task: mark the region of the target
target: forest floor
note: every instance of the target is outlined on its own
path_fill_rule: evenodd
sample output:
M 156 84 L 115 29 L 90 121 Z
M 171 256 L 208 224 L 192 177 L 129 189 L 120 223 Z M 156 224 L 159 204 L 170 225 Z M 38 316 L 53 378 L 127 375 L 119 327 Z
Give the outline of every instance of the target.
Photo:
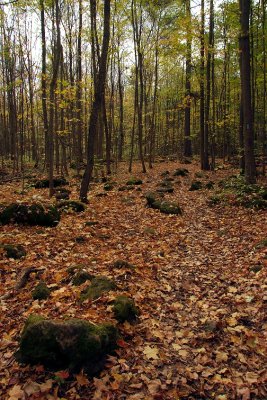
M 26 227 L 7 225 L 1 227 L 1 243 L 24 244 L 28 256 L 19 260 L 8 259 L 0 255 L 0 296 L 4 296 L 0 302 L 0 399 L 5 400 L 54 400 L 58 399 L 145 400 L 205 399 L 230 400 L 267 399 L 266 343 L 267 321 L 266 317 L 267 291 L 267 247 L 259 245 L 267 236 L 267 211 L 229 204 L 210 206 L 209 199 L 213 190 L 188 191 L 190 184 L 199 169 L 198 164 L 182 165 L 177 162 L 158 163 L 145 174 L 140 174 L 140 165 L 135 165 L 133 174 L 126 173 L 126 165 L 114 176 L 115 188 L 100 197 L 98 193 L 103 193 L 103 183 L 93 185 L 85 213 L 63 213 L 60 224 L 55 228 Z M 25 320 L 31 313 L 39 313 L 49 318 L 64 319 L 68 317 L 82 318 L 96 323 L 106 321 L 116 324 L 110 305 L 116 294 L 131 295 L 141 312 L 136 323 L 119 324 L 122 339 L 118 343 L 118 350 L 108 358 L 105 368 L 98 377 L 88 378 L 82 371 L 75 376 L 67 371 L 51 372 L 40 366 L 19 365 L 14 356 Z M 104 275 L 117 281 L 118 290 L 106 294 L 94 301 L 79 302 L 80 288 L 69 283 L 67 268 L 80 263 L 95 275 Z M 178 202 L 183 210 L 182 216 L 166 215 L 146 206 L 144 193 L 155 189 L 164 171 L 168 170 L 171 176 L 177 167 L 186 167 L 189 171 L 188 176 L 174 178 L 174 192 L 164 197 Z M 32 300 L 32 291 L 41 277 L 31 274 L 25 287 L 18 291 L 13 291 L 21 271 L 30 266 L 45 268 L 41 278 L 56 289 L 46 301 Z M 11 182 L 1 186 L 1 203 L 33 200 L 48 203 L 48 190 L 28 187 L 25 194 L 19 194 L 20 182 Z M 238 171 L 226 167 L 215 172 L 206 172 L 200 180 L 217 182 Z M 131 175 L 143 179 L 143 184 L 130 191 L 118 191 L 118 187 L 126 183 Z M 134 265 L 134 269 L 115 269 L 113 263 L 119 259 L 125 260 Z M 70 182 L 71 198 L 78 198 L 79 182 L 73 178 Z M 97 225 L 87 226 L 87 221 L 97 221 Z M 75 240 L 82 236 L 84 241 Z

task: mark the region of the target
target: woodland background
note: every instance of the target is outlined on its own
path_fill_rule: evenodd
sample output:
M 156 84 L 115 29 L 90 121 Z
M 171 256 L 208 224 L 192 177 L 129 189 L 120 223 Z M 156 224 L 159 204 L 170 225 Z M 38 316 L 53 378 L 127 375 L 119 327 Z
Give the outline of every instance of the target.
M 84 165 L 88 151 L 88 123 L 96 91 L 97 79 L 100 68 L 102 46 L 106 38 L 107 47 L 104 95 L 98 108 L 99 117 L 94 135 L 93 151 L 95 168 L 105 163 L 108 174 L 114 161 L 129 160 L 130 171 L 133 159 L 140 158 L 144 172 L 147 164 L 151 167 L 156 156 L 175 155 L 181 157 L 200 153 L 202 169 L 215 168 L 215 157 L 240 159 L 240 165 L 244 170 L 244 126 L 248 125 L 244 118 L 249 117 L 254 129 L 247 149 L 260 157 L 266 157 L 266 0 L 248 2 L 226 1 L 221 2 L 180 0 L 149 1 L 135 0 L 129 1 L 113 0 L 106 15 L 106 32 L 104 24 L 105 5 L 99 1 L 42 1 L 36 2 L 16 1 L 9 5 L 1 5 L 0 94 L 1 109 L 0 116 L 0 150 L 2 165 L 9 159 L 14 172 L 24 171 L 27 163 L 49 170 L 49 166 L 58 173 L 67 174 L 69 168 L 76 168 L 78 173 Z M 249 76 L 251 91 L 247 91 L 243 82 L 244 99 L 249 99 L 250 111 L 245 113 L 242 105 L 241 76 L 242 55 L 249 51 L 250 71 L 244 71 L 245 82 Z M 242 40 L 248 34 L 250 49 L 241 50 Z M 241 11 L 248 25 L 242 25 Z

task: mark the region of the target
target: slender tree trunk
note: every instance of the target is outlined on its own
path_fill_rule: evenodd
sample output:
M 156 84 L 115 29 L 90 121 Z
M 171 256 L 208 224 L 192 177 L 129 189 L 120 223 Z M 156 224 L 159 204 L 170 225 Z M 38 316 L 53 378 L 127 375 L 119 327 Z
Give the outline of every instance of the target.
M 256 179 L 256 172 L 254 152 L 254 141 L 253 120 L 253 116 L 251 96 L 251 81 L 250 58 L 250 47 L 249 34 L 250 28 L 249 19 L 251 3 L 250 0 L 239 0 L 240 9 L 241 13 L 240 17 L 241 29 L 240 37 L 239 41 L 242 60 L 241 65 L 241 81 L 242 101 L 244 124 L 244 144 L 245 166 L 245 178 L 247 183 L 255 183 Z
M 45 23 L 45 19 L 44 0 L 40 0 L 41 20 L 41 26 L 42 48 L 42 73 L 41 77 L 42 95 L 42 100 L 43 122 L 44 130 L 45 152 L 45 165 L 47 165 L 48 159 L 48 123 L 47 100 L 47 86 L 46 81 L 47 83 L 46 62 L 46 38 Z
M 210 0 L 210 13 L 209 30 L 209 34 L 208 53 L 207 57 L 206 80 L 207 84 L 206 93 L 205 116 L 205 132 L 206 154 L 208 150 L 207 145 L 210 134 L 210 110 L 211 88 L 211 67 L 212 55 L 214 51 L 214 38 L 213 40 L 214 34 L 214 7 L 213 0 Z M 209 163 L 208 159 L 206 159 L 205 162 Z M 209 165 L 205 165 L 205 166 L 209 169 Z
M 205 4 L 205 0 L 201 0 L 201 19 L 200 42 L 200 55 L 201 59 L 200 64 L 200 146 L 201 168 L 203 170 L 209 170 L 208 151 L 208 139 L 206 136 L 207 132 L 205 130 L 205 84 L 204 80 L 205 74 L 205 44 L 204 40 L 205 30 L 205 10 L 204 12 Z
M 87 196 L 89 185 L 91 179 L 94 163 L 94 151 L 95 139 L 97 131 L 97 123 L 99 118 L 99 114 L 102 107 L 102 101 L 105 91 L 105 87 L 107 72 L 107 63 L 108 53 L 110 34 L 110 0 L 104 0 L 104 18 L 103 39 L 98 73 L 96 79 L 94 98 L 89 122 L 88 139 L 87 159 L 87 163 L 86 167 L 81 184 L 80 193 L 80 200 L 87 203 Z M 92 7 L 93 0 L 90 0 L 90 6 Z
M 262 36 L 263 58 L 263 110 L 262 132 L 262 142 L 263 164 L 263 172 L 262 170 L 263 175 L 265 175 L 266 169 L 266 165 L 267 159 L 266 161 L 267 151 L 267 145 L 266 124 L 266 107 L 267 89 L 266 72 L 267 74 L 266 61 L 266 25 L 265 27 L 266 21 L 266 5 L 265 0 L 262 0 L 261 4 L 262 10 Z
M 77 111 L 76 114 L 77 122 L 76 127 L 77 149 L 76 157 L 77 171 L 78 176 L 83 162 L 83 154 L 82 141 L 83 135 L 82 112 L 82 38 L 83 16 L 83 9 L 82 0 L 79 0 L 79 26 L 78 30 L 77 53 L 77 78 L 76 101 L 76 107 Z
M 191 82 L 192 60 L 192 42 L 191 19 L 191 0 L 186 0 L 187 30 L 187 37 L 186 62 L 186 66 L 185 91 L 186 99 L 185 114 L 184 135 L 185 139 L 184 144 L 184 157 L 191 157 L 192 153 L 191 138 L 190 139 L 191 131 Z
M 60 17 L 59 4 L 58 0 L 55 0 L 56 36 L 56 41 L 54 45 L 53 64 L 52 62 L 53 67 L 52 76 L 50 84 L 50 100 L 49 119 L 48 142 L 49 167 L 49 197 L 52 197 L 54 192 L 53 180 L 54 158 L 54 130 L 55 126 L 54 122 L 56 105 L 55 96 L 55 92 L 57 84 L 58 73 L 60 64 L 61 54 L 60 22 Z

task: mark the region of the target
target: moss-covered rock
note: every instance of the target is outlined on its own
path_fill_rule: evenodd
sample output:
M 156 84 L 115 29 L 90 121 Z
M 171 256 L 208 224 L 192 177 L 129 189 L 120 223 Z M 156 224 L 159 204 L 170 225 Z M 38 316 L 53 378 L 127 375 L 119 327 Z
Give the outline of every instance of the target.
M 60 214 L 56 208 L 52 207 L 44 208 L 42 204 L 36 203 L 30 204 L 32 205 L 24 204 L 13 203 L 4 208 L 0 213 L 0 223 L 4 225 L 4 224 L 15 223 L 26 225 L 31 225 L 50 226 L 52 227 L 57 225 L 60 220 Z
M 30 317 L 26 322 L 20 341 L 20 347 L 16 357 L 20 362 L 34 365 L 41 364 L 54 370 L 63 369 L 79 370 L 83 367 L 90 374 L 94 374 L 103 366 L 102 362 L 105 356 L 116 348 L 116 344 L 118 337 L 118 333 L 117 328 L 109 324 L 96 325 L 82 320 L 71 320 L 63 322 L 47 320 L 35 315 L 34 318 Z
M 174 188 L 170 186 L 167 186 L 163 187 L 159 187 L 155 190 L 159 193 L 172 193 L 174 192 Z
M 118 189 L 118 191 L 129 191 L 134 189 L 136 187 L 133 185 L 123 185 L 125 186 L 120 186 Z
M 32 298 L 35 300 L 43 300 L 47 299 L 50 295 L 51 291 L 50 290 L 47 286 L 45 282 L 40 282 L 35 288 L 32 293 Z
M 183 177 L 188 175 L 189 173 L 189 171 L 187 169 L 183 168 L 179 168 L 178 170 L 177 168 L 173 175 L 176 176 L 181 176 Z
M 267 238 L 265 239 L 264 239 L 258 243 L 256 244 L 255 248 L 257 249 L 261 249 L 267 247 Z
M 21 245 L 20 244 L 16 245 L 10 244 L 2 244 L 4 245 L 0 245 L 3 249 L 5 251 L 6 257 L 15 259 L 19 259 L 26 256 L 26 252 L 25 248 Z
M 135 320 L 139 313 L 135 305 L 134 300 L 126 296 L 117 296 L 115 300 L 114 301 L 113 310 L 115 317 L 119 322 L 123 322 L 127 321 L 131 322 L 131 321 Z
M 163 172 L 162 172 L 160 176 L 163 177 L 165 177 L 169 175 L 171 173 L 167 170 Z
M 36 181 L 34 185 L 34 186 L 36 189 L 45 188 L 49 188 L 49 180 L 47 179 L 41 179 L 37 181 Z M 58 177 L 53 179 L 53 186 L 56 187 L 67 185 L 70 183 L 63 177 Z
M 84 212 L 85 211 L 85 207 L 84 203 L 78 201 L 70 200 L 65 200 L 67 201 L 62 201 L 57 204 L 57 209 L 61 211 L 66 211 L 71 210 L 78 213 L 80 212 Z
M 75 242 L 79 244 L 85 243 L 87 240 L 88 239 L 84 236 L 83 235 L 75 237 Z
M 190 186 L 189 191 L 194 191 L 203 189 L 202 188 L 202 182 L 200 181 L 193 181 L 191 184 L 191 188 Z
M 164 187 L 168 188 L 172 187 L 172 183 L 170 181 L 164 180 L 160 182 L 156 185 L 159 187 Z
M 115 185 L 113 183 L 109 182 L 107 182 L 103 187 L 104 190 L 106 191 L 110 191 L 114 189 Z
M 65 188 L 59 187 L 61 188 L 56 189 L 54 195 L 57 200 L 69 200 L 70 195 L 71 191 Z
M 117 260 L 113 263 L 113 267 L 119 269 L 125 268 L 128 269 L 135 269 L 135 266 L 127 261 L 119 259 Z
M 87 299 L 94 300 L 98 298 L 105 292 L 116 289 L 116 285 L 115 282 L 106 277 L 100 276 L 92 279 L 91 284 L 81 292 L 81 301 L 83 301 Z
M 206 183 L 205 188 L 206 188 L 210 190 L 214 188 L 214 182 L 212 181 L 210 181 Z
M 173 202 L 166 201 L 161 198 L 156 194 L 152 192 L 145 194 L 145 197 L 147 201 L 147 205 L 152 208 L 160 210 L 162 213 L 169 214 L 180 215 L 182 214 L 182 210 L 179 205 Z
M 155 201 L 157 202 L 153 203 L 153 208 L 158 209 L 163 213 L 166 214 L 181 215 L 182 213 L 182 211 L 179 205 L 173 202 L 165 201 Z
M 94 226 L 99 225 L 99 222 L 97 221 L 87 221 L 86 223 L 85 221 L 85 226 L 91 227 Z
M 251 267 L 250 266 L 250 271 L 256 273 L 260 272 L 263 268 L 263 265 L 258 264 L 256 265 L 255 265 Z
M 74 275 L 72 279 L 72 282 L 74 286 L 79 286 L 89 280 L 90 281 L 95 277 L 87 271 L 83 269 L 79 269 Z
M 133 177 L 127 181 L 126 184 L 127 185 L 140 185 L 144 182 L 142 180 L 134 177 Z

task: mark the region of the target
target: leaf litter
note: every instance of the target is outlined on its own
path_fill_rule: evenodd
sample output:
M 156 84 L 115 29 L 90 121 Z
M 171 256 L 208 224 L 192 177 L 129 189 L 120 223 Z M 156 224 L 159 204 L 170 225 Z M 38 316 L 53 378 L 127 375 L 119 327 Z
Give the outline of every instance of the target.
M 134 175 L 143 179 L 142 190 L 134 188 L 126 194 L 114 189 L 99 198 L 103 185 L 94 185 L 90 193 L 90 204 L 82 214 L 66 213 L 56 228 L 24 227 L 8 225 L 1 228 L 1 242 L 6 243 L 22 243 L 27 251 L 27 257 L 19 260 L 8 259 L 1 255 L 0 264 L 1 283 L 0 360 L 0 399 L 14 400 L 25 399 L 103 399 L 146 399 L 222 399 L 267 399 L 266 347 L 267 257 L 266 247 L 257 245 L 266 239 L 267 212 L 230 205 L 210 207 L 208 202 L 209 190 L 189 191 L 190 183 L 198 169 L 196 164 L 188 165 L 189 176 L 173 181 L 174 193 L 164 195 L 167 200 L 178 202 L 183 210 L 183 216 L 164 215 L 156 210 L 147 208 L 144 193 L 155 189 L 164 170 L 175 171 L 180 165 L 174 162 L 159 163 L 145 175 L 138 174 L 139 166 L 135 165 Z M 106 321 L 115 322 L 110 305 L 116 294 L 123 294 L 133 297 L 141 312 L 137 324 L 120 324 L 121 336 L 116 353 L 108 357 L 106 366 L 99 376 L 91 378 L 82 372 L 73 376 L 66 371 L 53 373 L 40 366 L 21 366 L 15 361 L 14 353 L 17 349 L 20 333 L 27 316 L 32 313 L 39 313 L 50 318 L 83 318 L 94 323 Z M 68 267 L 82 265 L 93 274 L 106 276 L 115 280 L 118 288 L 93 301 L 79 302 L 79 294 L 83 286 L 75 287 L 68 281 Z M 16 184 L 8 184 L 2 187 L 2 202 L 26 201 L 34 198 L 48 203 L 46 190 L 29 189 L 23 196 L 16 194 Z M 31 292 L 41 278 L 54 290 L 46 301 L 32 300 Z M 215 172 L 206 172 L 204 180 L 217 182 L 233 173 L 228 168 Z M 14 291 L 18 277 L 22 269 L 34 267 L 25 287 Z M 130 178 L 122 166 L 115 180 L 122 185 Z M 133 265 L 132 269 L 125 267 L 118 269 L 112 267 L 116 260 L 124 260 Z M 78 197 L 78 183 L 74 179 L 71 184 L 72 192 Z M 86 240 L 76 241 L 82 235 Z

